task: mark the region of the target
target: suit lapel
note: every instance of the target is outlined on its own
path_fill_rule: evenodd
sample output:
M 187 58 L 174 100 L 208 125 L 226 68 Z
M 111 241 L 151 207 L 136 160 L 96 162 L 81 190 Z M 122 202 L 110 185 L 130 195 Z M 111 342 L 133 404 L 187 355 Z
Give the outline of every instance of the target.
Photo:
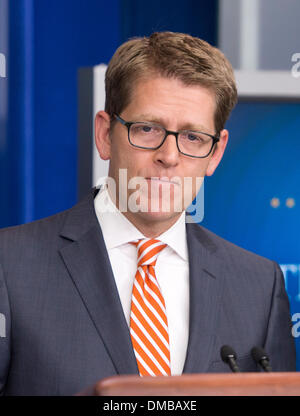
M 205 232 L 196 224 L 187 224 L 187 238 L 189 254 L 190 284 L 190 316 L 189 337 L 187 353 L 184 369 L 184 373 L 195 373 L 206 372 L 210 363 L 210 359 L 213 349 L 217 327 L 218 315 L 222 297 L 223 281 L 222 264 L 216 253 L 217 247 L 208 238 Z
M 93 322 L 108 351 L 117 373 L 134 374 L 138 373 L 136 361 L 132 347 L 129 331 L 121 304 L 101 230 L 94 209 L 93 201 L 94 195 L 90 195 L 87 199 L 70 210 L 60 236 L 71 240 L 60 251 L 63 260 Z
M 139 374 L 128 328 L 123 311 L 100 227 L 94 209 L 93 199 L 96 191 L 94 190 L 87 198 L 68 212 L 61 234 L 67 242 L 60 251 L 63 260 L 100 337 L 105 345 L 117 372 L 121 374 Z M 189 254 L 190 284 L 190 319 L 188 349 L 183 373 L 190 373 L 205 372 L 208 368 L 213 349 L 223 285 L 222 271 L 222 264 L 216 253 L 217 249 L 198 224 L 187 224 L 187 238 Z

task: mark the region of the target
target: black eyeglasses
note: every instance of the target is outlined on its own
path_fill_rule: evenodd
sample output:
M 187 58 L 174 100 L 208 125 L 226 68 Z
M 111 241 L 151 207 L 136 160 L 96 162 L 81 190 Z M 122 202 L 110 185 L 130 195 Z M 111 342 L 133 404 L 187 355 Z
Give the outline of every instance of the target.
M 214 146 L 219 140 L 219 136 L 214 136 L 206 133 L 195 131 L 185 130 L 176 132 L 168 130 L 161 126 L 150 122 L 129 122 L 124 120 L 116 114 L 113 116 L 122 124 L 128 128 L 128 140 L 131 145 L 138 148 L 155 150 L 162 146 L 168 135 L 175 135 L 178 151 L 184 155 L 196 158 L 205 158 L 210 154 Z

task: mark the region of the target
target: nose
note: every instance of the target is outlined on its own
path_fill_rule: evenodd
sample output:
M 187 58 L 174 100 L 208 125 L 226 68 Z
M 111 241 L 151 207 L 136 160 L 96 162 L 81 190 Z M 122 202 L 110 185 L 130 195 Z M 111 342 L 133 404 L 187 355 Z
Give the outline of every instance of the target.
M 176 166 L 177 165 L 179 160 L 180 154 L 177 147 L 176 138 L 174 134 L 170 133 L 169 133 L 166 138 L 163 144 L 160 148 L 155 151 L 155 159 L 157 163 L 162 164 L 166 167 Z

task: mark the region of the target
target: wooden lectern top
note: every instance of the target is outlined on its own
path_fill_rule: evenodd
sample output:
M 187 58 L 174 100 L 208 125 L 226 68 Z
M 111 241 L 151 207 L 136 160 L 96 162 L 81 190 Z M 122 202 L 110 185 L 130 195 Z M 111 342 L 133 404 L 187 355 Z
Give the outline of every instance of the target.
M 272 373 L 240 373 L 230 374 L 226 373 L 204 374 L 185 374 L 181 376 L 140 377 L 135 375 L 123 376 L 115 376 L 101 380 L 94 386 L 78 395 L 115 396 L 203 396 L 296 396 L 300 395 L 300 373 L 294 372 L 274 372 Z

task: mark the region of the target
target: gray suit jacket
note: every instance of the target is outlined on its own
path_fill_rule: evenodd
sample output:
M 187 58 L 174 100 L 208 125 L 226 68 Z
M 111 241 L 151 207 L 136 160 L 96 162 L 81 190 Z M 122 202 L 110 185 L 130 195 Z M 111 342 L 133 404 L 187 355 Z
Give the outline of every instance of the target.
M 102 378 L 118 374 L 137 374 L 138 370 L 131 342 L 129 330 L 124 316 L 109 259 L 93 204 L 95 189 L 88 197 L 71 209 L 51 217 L 28 224 L 0 231 L 0 313 L 5 316 L 5 337 L 0 337 L 0 393 L 7 395 L 69 395 L 77 393 Z M 248 252 L 220 238 L 197 224 L 186 224 L 190 272 L 190 323 L 188 349 L 183 373 L 220 372 L 230 371 L 220 358 L 219 350 L 222 345 L 229 344 L 234 347 L 239 357 L 238 363 L 243 371 L 257 371 L 250 354 L 251 348 L 255 345 L 264 347 L 271 357 L 271 363 L 275 371 L 295 371 L 295 348 L 292 336 L 288 300 L 281 271 L 276 263 Z

